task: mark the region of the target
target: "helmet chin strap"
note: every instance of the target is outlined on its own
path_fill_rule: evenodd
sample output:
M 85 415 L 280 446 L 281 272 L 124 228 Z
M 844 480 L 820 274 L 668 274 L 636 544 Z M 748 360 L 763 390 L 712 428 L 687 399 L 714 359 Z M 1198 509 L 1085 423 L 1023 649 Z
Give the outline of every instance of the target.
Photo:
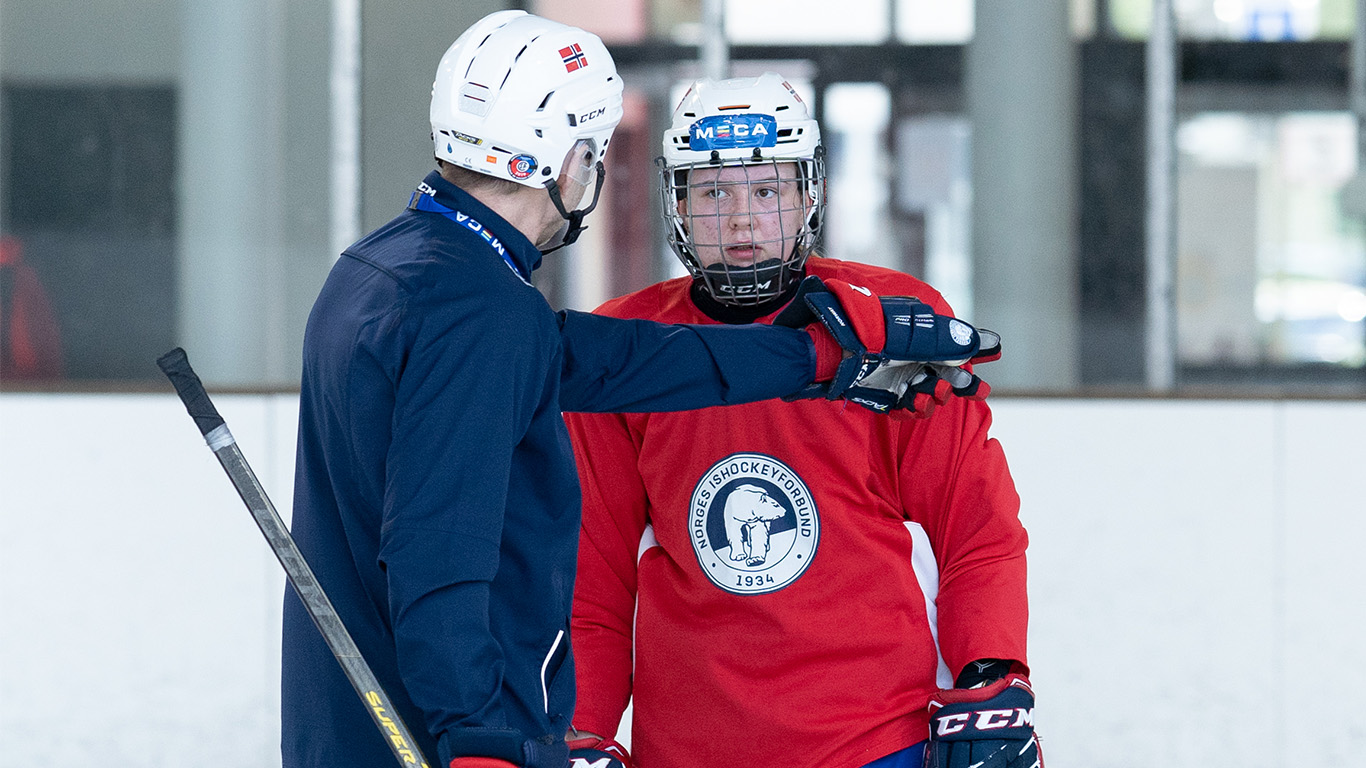
M 568 227 L 560 243 L 550 248 L 541 250 L 542 255 L 548 254 L 575 242 L 581 233 L 586 228 L 582 223 L 585 217 L 594 210 L 599 200 L 601 190 L 605 180 L 605 166 L 600 160 L 596 165 L 596 183 L 593 197 L 591 203 L 587 207 L 573 211 L 566 211 L 556 179 L 548 180 L 545 184 L 547 191 L 557 210 L 564 220 L 568 221 Z

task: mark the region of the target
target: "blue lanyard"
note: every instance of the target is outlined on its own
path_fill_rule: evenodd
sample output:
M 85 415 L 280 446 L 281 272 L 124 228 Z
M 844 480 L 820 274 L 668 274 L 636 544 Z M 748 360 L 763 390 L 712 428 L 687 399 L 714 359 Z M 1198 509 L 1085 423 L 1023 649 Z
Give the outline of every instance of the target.
M 472 217 L 442 204 L 420 188 L 413 193 L 408 206 L 410 210 L 438 213 L 477 234 L 497 253 L 518 278 L 527 285 L 531 284 L 508 253 L 506 247 L 483 225 Z

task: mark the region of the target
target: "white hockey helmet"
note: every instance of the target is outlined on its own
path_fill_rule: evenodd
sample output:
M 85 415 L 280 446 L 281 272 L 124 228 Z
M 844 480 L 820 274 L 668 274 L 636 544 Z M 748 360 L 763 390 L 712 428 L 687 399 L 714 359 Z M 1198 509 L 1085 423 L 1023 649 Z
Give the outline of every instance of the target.
M 436 158 L 464 168 L 531 187 L 544 187 L 558 178 L 567 154 L 582 140 L 591 150 L 590 167 L 600 161 L 622 116 L 622 83 L 612 59 L 599 37 L 589 32 L 517 10 L 493 12 L 462 33 L 441 59 L 432 88 L 430 118 Z
M 710 294 L 723 304 L 758 305 L 781 295 L 802 278 L 802 267 L 818 242 L 823 214 L 825 173 L 819 126 L 791 85 L 776 73 L 767 72 L 756 78 L 704 79 L 694 82 L 675 110 L 663 140 L 662 175 L 662 201 L 669 243 L 694 278 L 700 278 Z M 790 248 L 785 243 L 777 257 L 739 265 L 722 261 L 704 265 L 697 247 L 720 249 L 722 243 L 698 242 L 696 231 L 701 229 L 697 211 L 680 211 L 680 202 L 687 198 L 690 172 L 697 169 L 743 167 L 758 171 L 757 165 L 775 168 L 767 177 L 778 177 L 777 168 L 789 163 L 796 165 L 795 180 L 801 186 L 798 200 L 786 215 L 792 217 L 783 229 L 793 229 Z M 784 171 L 783 178 L 793 178 L 791 171 Z

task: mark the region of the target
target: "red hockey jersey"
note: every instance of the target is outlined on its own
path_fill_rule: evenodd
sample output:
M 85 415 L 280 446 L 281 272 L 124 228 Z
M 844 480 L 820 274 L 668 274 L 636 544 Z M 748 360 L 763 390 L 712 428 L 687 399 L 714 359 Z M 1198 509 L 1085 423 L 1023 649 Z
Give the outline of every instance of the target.
M 841 401 L 765 402 L 676 413 L 568 415 L 583 489 L 583 517 L 572 631 L 578 694 L 575 727 L 604 735 L 614 735 L 629 699 L 634 703 L 631 748 L 637 768 L 695 768 L 700 765 L 783 766 L 787 768 L 854 768 L 927 738 L 926 700 L 974 658 L 1026 660 L 1026 534 L 1018 519 L 1019 501 L 1000 445 L 988 435 L 991 417 L 987 404 L 955 398 L 927 420 L 897 421 Z M 609 302 L 599 313 L 680 323 L 714 323 L 689 300 L 690 279 L 680 277 Z M 861 285 L 880 295 L 915 295 L 943 314 L 950 311 L 938 292 L 917 279 L 889 269 L 812 257 L 807 273 Z

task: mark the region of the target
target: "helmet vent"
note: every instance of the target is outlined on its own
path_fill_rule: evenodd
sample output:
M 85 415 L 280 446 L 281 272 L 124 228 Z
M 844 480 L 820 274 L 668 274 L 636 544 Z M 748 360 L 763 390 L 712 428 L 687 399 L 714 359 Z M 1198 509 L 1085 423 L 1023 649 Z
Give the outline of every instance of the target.
M 516 65 L 521 56 L 525 53 L 529 46 L 524 45 L 514 56 L 511 64 L 505 73 L 499 87 L 500 91 L 506 84 L 511 74 L 512 70 Z
M 479 116 L 483 116 L 487 114 L 489 106 L 490 89 L 477 83 L 468 82 L 461 88 L 459 100 L 459 110 Z
M 469 73 L 473 68 L 475 61 L 478 57 L 477 56 L 471 56 L 463 76 L 468 77 Z M 484 38 L 483 38 L 475 48 L 476 51 L 480 50 L 488 41 L 493 36 L 493 32 L 491 32 Z
M 546 94 L 538 106 L 536 111 L 543 111 L 546 107 L 549 101 L 555 92 L 551 91 Z

